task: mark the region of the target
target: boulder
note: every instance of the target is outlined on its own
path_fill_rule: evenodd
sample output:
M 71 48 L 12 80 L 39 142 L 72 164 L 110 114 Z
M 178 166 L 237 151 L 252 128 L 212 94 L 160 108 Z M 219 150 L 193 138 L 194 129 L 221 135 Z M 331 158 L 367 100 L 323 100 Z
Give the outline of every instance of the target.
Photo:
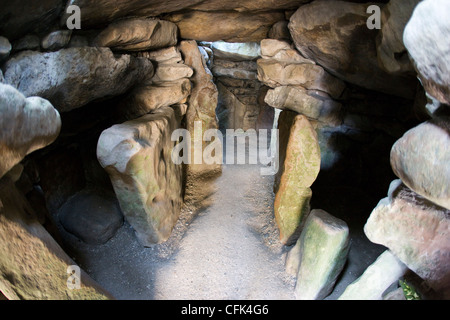
M 385 246 L 410 269 L 422 278 L 437 292 L 446 292 L 447 296 L 450 292 L 450 268 L 449 264 L 450 246 L 450 211 L 435 205 L 402 184 L 396 181 L 390 186 L 389 197 L 382 199 L 372 212 L 364 228 L 364 232 L 370 241 Z
M 59 219 L 64 229 L 86 243 L 96 245 L 105 243 L 114 236 L 123 223 L 123 216 L 118 203 L 114 195 L 111 195 L 103 191 L 91 190 L 88 189 L 78 193 L 68 200 L 61 208 L 58 214 Z
M 193 71 L 190 67 L 186 65 L 181 63 L 173 64 L 163 63 L 165 64 L 159 64 L 157 68 L 154 76 L 152 79 L 152 83 L 157 84 L 164 82 L 172 82 L 180 80 L 185 78 L 189 78 L 193 75 Z
M 317 177 L 320 169 L 320 164 L 321 158 L 319 145 L 316 132 L 306 117 L 302 115 L 296 115 L 291 112 L 283 111 L 280 116 L 279 120 L 280 138 L 280 168 L 276 177 L 275 188 L 275 198 L 274 209 L 276 221 L 280 231 L 280 239 L 282 243 L 288 245 L 293 243 L 297 240 L 310 209 L 309 203 L 312 195 L 311 186 Z
M 228 77 L 236 79 L 249 80 L 257 80 L 258 77 L 256 72 L 252 71 L 235 68 L 227 68 L 219 66 L 214 66 L 211 70 L 216 77 Z
M 318 90 L 330 94 L 330 96 L 336 98 L 340 96 L 345 87 L 344 83 L 327 72 L 320 66 L 308 63 L 293 63 L 295 64 L 281 62 L 274 59 L 258 59 L 258 79 L 266 85 L 273 88 L 280 86 L 301 86 L 307 89 Z
M 54 51 L 59 50 L 65 47 L 69 44 L 71 38 L 72 32 L 72 30 L 59 30 L 51 32 L 42 39 L 41 44 L 42 49 L 46 50 L 47 51 Z
M 255 60 L 260 57 L 261 52 L 259 43 L 254 42 L 240 43 L 232 43 L 221 41 L 217 41 L 212 43 L 212 48 L 215 58 L 233 61 L 242 61 Z
M 299 251 L 301 256 L 300 263 L 297 275 L 297 282 L 295 288 L 295 295 L 298 300 L 322 300 L 331 293 L 335 283 L 345 264 L 347 259 L 349 248 L 349 229 L 346 223 L 324 211 L 316 209 L 311 212 L 305 224 L 304 229 L 298 241 L 301 243 Z
M 177 24 L 180 31 L 181 38 L 202 41 L 217 41 L 221 40 L 229 42 L 258 42 L 267 37 L 267 34 L 273 24 L 280 20 L 285 16 L 280 12 L 264 12 L 250 13 L 230 11 L 226 12 L 222 11 L 218 12 L 190 11 L 183 13 L 178 13 L 167 16 L 168 20 Z
M 182 62 L 182 57 L 180 52 L 176 46 L 172 46 L 170 47 L 169 47 L 153 51 L 149 51 L 139 52 L 136 54 L 140 57 L 144 57 L 150 59 L 151 61 L 156 63 L 156 65 L 163 64 L 176 64 L 180 62 Z
M 177 45 L 177 26 L 169 21 L 155 19 L 151 19 L 130 18 L 132 19 L 120 20 L 111 24 L 98 35 L 94 41 L 94 45 L 98 47 L 108 47 L 115 51 L 138 51 L 153 50 Z
M 61 127 L 61 121 L 59 113 L 47 100 L 37 97 L 26 98 L 18 91 L 14 88 L 8 85 L 0 84 L 0 156 L 1 160 L 0 165 L 0 177 L 22 160 L 25 156 L 54 142 L 59 134 Z
M 313 60 L 305 58 L 295 49 L 292 46 L 292 45 L 285 41 L 272 39 L 265 39 L 261 41 L 261 54 L 262 58 L 267 59 L 273 59 L 283 63 L 292 64 L 304 63 L 307 64 L 316 64 Z
M 124 93 L 133 86 L 144 79 L 153 75 L 153 65 L 148 59 L 136 58 L 129 55 L 123 55 L 115 56 L 109 48 L 87 48 L 73 48 L 65 49 L 55 52 L 43 53 L 26 51 L 9 60 L 5 65 L 5 82 L 15 87 L 26 96 L 40 96 L 48 100 L 61 112 L 66 112 L 80 107 L 97 99 L 116 96 Z
M 268 38 L 273 39 L 289 41 L 291 41 L 291 38 L 290 33 L 288 27 L 289 21 L 284 20 L 276 23 L 271 28 L 268 33 Z
M 428 94 L 442 103 L 450 105 L 450 65 L 448 62 L 450 58 L 448 48 L 450 45 L 450 22 L 446 14 L 450 9 L 450 3 L 445 0 L 426 0 L 419 3 L 415 9 L 411 18 L 405 28 L 403 36 L 403 41 L 414 64 L 421 82 Z
M 306 90 L 301 87 L 287 86 L 283 86 L 268 90 L 264 101 L 271 106 L 283 110 L 290 110 L 306 116 L 309 118 L 315 119 L 330 125 L 336 126 L 342 123 L 342 118 L 341 113 L 342 105 L 339 103 L 327 97 L 317 94 L 312 90 Z
M 389 73 L 395 73 L 414 72 L 414 70 L 403 42 L 403 35 L 405 27 L 412 14 L 415 7 L 421 0 L 391 0 L 382 8 L 381 15 L 381 29 L 377 39 L 377 55 L 380 66 Z
M 404 274 L 409 269 L 388 250 L 387 250 L 379 256 L 375 262 L 368 267 L 360 277 L 348 286 L 339 298 L 339 300 L 382 300 L 384 292 L 392 285 L 397 282 Z
M 413 99 L 415 94 L 416 84 L 416 78 L 402 75 L 393 75 L 386 72 L 378 65 L 376 43 L 375 39 L 378 33 L 378 29 L 370 30 L 367 26 L 368 15 L 366 11 L 368 7 L 366 3 L 356 3 L 341 1 L 321 1 L 315 1 L 300 7 L 290 19 L 289 27 L 294 44 L 303 56 L 313 60 L 335 76 L 347 82 L 369 89 L 403 97 Z
M 395 174 L 412 190 L 436 204 L 450 210 L 450 168 L 448 164 L 450 163 L 450 137 L 447 123 L 446 126 L 440 126 L 432 122 L 426 122 L 406 132 L 393 146 L 391 152 L 391 166 Z
M 97 149 L 97 156 L 100 163 L 109 175 L 122 210 L 126 219 L 134 229 L 138 239 L 142 245 L 147 246 L 163 242 L 168 239 L 178 218 L 183 200 L 182 195 L 183 172 L 181 166 L 174 163 L 170 157 L 175 143 L 171 141 L 172 132 L 180 127 L 181 120 L 186 111 L 186 105 L 178 105 L 173 107 L 162 107 L 143 117 L 114 126 L 104 131 L 99 138 Z

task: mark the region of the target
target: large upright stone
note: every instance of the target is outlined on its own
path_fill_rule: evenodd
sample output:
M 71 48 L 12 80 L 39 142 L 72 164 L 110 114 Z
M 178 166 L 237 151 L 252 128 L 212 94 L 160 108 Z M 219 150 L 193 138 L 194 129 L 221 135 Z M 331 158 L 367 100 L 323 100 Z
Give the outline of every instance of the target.
M 448 128 L 442 127 L 430 122 L 425 122 L 405 133 L 393 146 L 391 152 L 391 166 L 395 174 L 412 190 L 431 201 L 445 208 L 450 209 L 450 137 Z
M 310 209 L 309 202 L 312 195 L 311 186 L 319 174 L 321 158 L 319 145 L 316 132 L 306 117 L 302 115 L 295 115 L 294 113 L 283 111 L 279 120 L 283 127 L 280 128 L 280 149 L 282 154 L 280 154 L 280 168 L 277 176 L 275 188 L 276 193 L 274 206 L 275 216 L 280 232 L 280 239 L 283 244 L 292 244 L 297 240 Z
M 61 120 L 58 112 L 47 100 L 37 97 L 26 98 L 18 91 L 14 88 L 8 85 L 0 84 L 0 178 L 15 165 L 21 161 L 25 156 L 34 151 L 42 148 L 53 142 L 59 134 L 61 126 Z
M 218 125 L 215 112 L 218 102 L 218 91 L 216 86 L 213 81 L 213 75 L 207 67 L 206 62 L 199 49 L 195 41 L 181 41 L 179 48 L 183 56 L 186 65 L 190 66 L 194 70 L 194 74 L 191 79 L 192 83 L 192 90 L 188 100 L 188 109 L 186 113 L 186 126 L 191 135 L 191 155 L 193 158 L 187 168 L 188 179 L 194 175 L 212 174 L 221 172 L 221 165 L 217 164 L 196 164 L 194 160 L 196 156 L 194 153 L 194 145 L 197 143 L 202 145 L 202 152 L 209 144 L 203 140 L 203 135 L 206 130 L 213 129 L 218 129 Z M 201 132 L 195 132 L 195 122 L 201 122 Z
M 155 19 L 131 18 L 132 19 L 120 20 L 111 24 L 104 30 L 100 33 L 94 41 L 94 44 L 99 47 L 108 47 L 113 50 L 122 51 L 136 51 L 153 50 L 173 46 L 177 44 L 177 34 L 178 30 L 176 25 L 168 21 Z
M 355 3 L 343 1 L 328 1 L 318 0 L 300 7 L 290 19 L 289 28 L 296 47 L 302 55 L 315 61 L 333 75 L 345 81 L 370 89 L 407 98 L 414 98 L 417 83 L 414 77 L 395 75 L 386 72 L 379 67 L 375 40 L 378 33 L 378 29 L 370 30 L 367 26 L 367 21 L 370 15 L 366 12 L 368 7 L 367 3 Z
M 298 300 L 319 300 L 323 299 L 330 294 L 338 277 L 344 266 L 347 258 L 349 247 L 349 230 L 346 223 L 322 210 L 313 210 L 307 220 L 303 231 L 299 240 L 301 244 L 300 252 L 301 256 L 299 269 L 297 275 L 297 281 L 295 289 L 295 295 Z
M 122 210 L 126 219 L 135 230 L 138 238 L 142 245 L 147 246 L 165 241 L 170 235 L 179 215 L 182 203 L 182 166 L 176 164 L 172 161 L 171 154 L 175 143 L 171 141 L 172 132 L 180 127 L 181 120 L 186 111 L 186 105 L 178 105 L 173 107 L 162 107 L 143 117 L 114 126 L 104 131 L 100 136 L 97 149 L 97 155 L 100 163 L 109 175 Z
M 449 296 L 450 292 L 450 211 L 435 205 L 409 189 L 403 184 L 393 183 L 390 188 L 389 197 L 381 200 L 370 216 L 364 228 L 365 233 L 370 241 L 385 246 L 409 268 L 426 281 L 432 288 Z
M 446 0 L 426 0 L 419 3 L 415 9 L 411 18 L 405 28 L 403 36 L 403 42 L 408 52 L 414 63 L 420 79 L 427 93 L 442 103 L 450 104 L 450 52 L 448 48 L 450 47 L 450 21 L 447 14 L 450 10 L 450 2 Z
M 26 96 L 40 96 L 48 100 L 61 112 L 66 112 L 82 106 L 97 99 L 116 96 L 124 93 L 134 85 L 153 75 L 153 65 L 149 60 L 128 55 L 115 56 L 109 48 L 98 48 L 86 47 L 65 49 L 55 52 L 45 53 L 26 51 L 9 60 L 5 66 L 5 82 L 15 87 Z
M 367 268 L 361 276 L 347 287 L 343 293 L 339 298 L 339 300 L 382 300 L 383 294 L 389 287 L 400 279 L 405 273 L 408 270 L 406 266 L 391 253 L 387 250 L 379 256 L 375 262 Z

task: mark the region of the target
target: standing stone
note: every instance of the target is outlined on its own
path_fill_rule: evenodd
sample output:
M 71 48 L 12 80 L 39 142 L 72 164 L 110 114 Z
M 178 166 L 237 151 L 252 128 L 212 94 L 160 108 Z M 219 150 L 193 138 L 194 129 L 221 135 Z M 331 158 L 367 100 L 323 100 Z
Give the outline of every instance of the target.
M 389 197 L 381 200 L 370 216 L 364 228 L 364 232 L 370 241 L 385 246 L 408 267 L 428 283 L 434 289 L 438 292 L 445 292 L 450 295 L 450 211 L 435 205 L 409 189 L 404 184 L 393 183 L 390 188 Z
M 59 134 L 61 126 L 61 120 L 58 112 L 47 100 L 37 97 L 26 98 L 18 91 L 14 88 L 8 85 L 0 84 L 0 177 L 22 160 L 25 156 L 38 149 L 45 147 L 54 141 Z
M 218 129 L 218 125 L 215 111 L 218 104 L 218 90 L 213 81 L 213 75 L 206 66 L 206 62 L 201 53 L 195 41 L 182 41 L 178 47 L 183 56 L 186 65 L 190 66 L 194 70 L 194 74 L 191 80 L 193 85 L 191 93 L 188 100 L 188 109 L 186 113 L 186 126 L 191 135 L 191 150 L 194 151 L 194 147 L 195 143 L 201 143 L 202 147 L 202 152 L 208 146 L 207 142 L 203 141 L 203 135 L 206 130 L 213 129 Z M 187 177 L 188 181 L 192 176 L 207 174 L 205 175 L 214 175 L 221 172 L 221 165 L 217 164 L 195 164 L 193 160 L 187 167 Z M 202 132 L 198 132 L 194 135 L 195 121 L 200 121 L 202 125 Z M 195 156 L 194 152 L 191 152 L 193 159 Z
M 173 46 L 177 44 L 177 34 L 178 30 L 176 25 L 168 21 L 153 19 L 146 19 L 140 18 L 138 19 L 132 18 L 130 19 L 121 20 L 113 23 L 100 33 L 94 41 L 94 45 L 98 47 L 109 47 L 115 51 L 138 51 L 153 50 Z
M 301 255 L 300 264 L 297 276 L 297 281 L 295 289 L 295 295 L 298 300 L 319 300 L 323 299 L 330 294 L 338 277 L 344 266 L 347 258 L 349 247 L 349 230 L 347 224 L 343 221 L 334 217 L 322 210 L 313 210 L 307 220 L 303 231 L 299 240 L 301 244 Z
M 388 250 L 387 250 L 377 258 L 375 262 L 367 268 L 361 276 L 346 288 L 342 295 L 339 298 L 339 300 L 383 300 L 383 294 L 393 283 L 397 282 L 405 273 L 409 269 L 399 260 Z
M 392 148 L 391 153 L 391 166 L 395 174 L 412 190 L 436 204 L 448 209 L 450 209 L 450 137 L 447 124 L 441 127 L 431 122 L 425 122 L 405 133 L 403 137 L 396 142 Z
M 186 105 L 178 105 L 173 107 L 162 107 L 143 117 L 114 126 L 104 131 L 100 136 L 97 149 L 97 155 L 100 163 L 109 175 L 122 210 L 127 220 L 134 229 L 141 244 L 147 246 L 163 242 L 168 239 L 177 220 L 181 209 L 182 201 L 182 183 L 183 179 L 182 166 L 176 164 L 172 161 L 171 154 L 175 143 L 171 141 L 172 132 L 180 127 L 181 120 L 186 111 Z
M 148 59 L 136 58 L 129 55 L 114 55 L 109 48 L 87 48 L 71 48 L 53 52 L 44 53 L 28 51 L 22 53 L 9 60 L 5 65 L 5 82 L 15 87 L 26 96 L 39 96 L 48 100 L 61 112 L 66 112 L 85 105 L 97 99 L 116 96 L 124 93 L 134 85 L 153 75 L 153 65 Z
M 280 169 L 276 178 L 275 187 L 275 201 L 274 206 L 275 216 L 280 232 L 280 239 L 282 243 L 288 245 L 293 243 L 297 240 L 310 209 L 309 202 L 312 195 L 311 186 L 319 174 L 321 157 L 319 145 L 316 132 L 306 117 L 302 115 L 295 115 L 291 112 L 283 111 L 278 122 L 283 124 L 280 130 L 280 150 L 282 150 L 282 154 L 280 154 Z

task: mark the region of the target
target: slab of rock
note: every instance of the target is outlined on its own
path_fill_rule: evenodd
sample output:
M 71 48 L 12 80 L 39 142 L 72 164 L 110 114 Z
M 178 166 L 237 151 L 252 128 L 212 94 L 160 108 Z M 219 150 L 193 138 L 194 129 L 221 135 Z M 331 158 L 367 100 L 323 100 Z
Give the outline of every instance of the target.
M 212 69 L 213 74 L 217 77 L 228 77 L 236 79 L 249 80 L 257 80 L 258 77 L 256 72 L 241 69 L 231 68 L 226 68 L 218 66 L 214 66 Z
M 175 143 L 171 141 L 172 132 L 180 127 L 181 120 L 186 111 L 186 104 L 172 107 L 162 107 L 143 117 L 114 126 L 104 131 L 100 136 L 97 148 L 97 155 L 100 163 L 109 175 L 124 216 L 136 232 L 137 238 L 143 246 L 150 246 L 167 240 L 178 218 L 183 200 L 182 195 L 182 187 L 183 177 L 182 166 L 175 164 L 170 157 Z
M 306 117 L 302 115 L 298 115 L 291 118 L 290 121 L 282 121 L 289 112 L 283 111 L 279 123 L 283 123 L 280 128 L 280 168 L 276 178 L 274 211 L 276 220 L 280 231 L 280 239 L 282 243 L 288 245 L 293 243 L 297 240 L 310 209 L 309 203 L 312 195 L 311 186 L 317 177 L 320 169 L 321 158 L 319 145 L 316 132 Z
M 365 88 L 407 98 L 414 98 L 417 82 L 414 77 L 398 75 L 393 75 L 384 71 L 378 64 L 375 38 L 378 33 L 378 29 L 370 30 L 367 26 L 367 20 L 369 16 L 366 12 L 368 5 L 364 3 L 356 3 L 341 1 L 315 1 L 300 7 L 290 19 L 289 27 L 294 44 L 303 56 L 313 60 L 335 76 L 343 80 Z
M 233 61 L 242 61 L 255 60 L 260 57 L 261 52 L 259 43 L 254 42 L 240 43 L 232 43 L 221 41 L 217 41 L 212 43 L 212 48 L 215 58 Z
M 119 204 L 115 196 L 94 190 L 84 190 L 71 198 L 62 206 L 58 214 L 59 219 L 64 229 L 83 241 L 89 244 L 104 244 L 114 236 L 123 223 L 123 215 L 120 209 Z
M 172 64 L 166 63 L 162 64 L 161 62 L 156 69 L 154 77 L 152 79 L 152 83 L 157 84 L 163 82 L 172 82 L 180 80 L 186 78 L 190 78 L 193 74 L 193 70 L 188 66 L 184 64 L 180 63 Z
M 231 42 L 258 42 L 263 39 L 267 38 L 267 34 L 273 24 L 278 21 L 283 19 L 284 15 L 280 12 L 270 12 L 244 13 L 232 11 L 226 12 L 218 12 L 190 11 L 189 12 L 172 14 L 166 18 L 177 25 L 180 31 L 181 38 L 202 41 L 219 41 L 221 40 Z
M 304 115 L 310 118 L 315 119 L 328 124 L 336 126 L 342 123 L 342 118 L 341 113 L 342 105 L 339 103 L 329 98 L 316 94 L 315 91 L 306 90 L 301 87 L 287 86 L 283 86 L 268 90 L 264 101 L 271 106 L 283 110 L 290 110 Z
M 53 32 L 52 32 L 47 35 L 43 38 L 41 42 L 41 46 L 44 50 L 51 51 L 55 51 L 61 49 L 65 47 L 69 44 L 71 38 L 72 32 L 72 30 L 58 30 Z
M 136 54 L 141 57 L 145 57 L 156 63 L 156 65 L 163 64 L 175 64 L 181 62 L 182 62 L 182 57 L 180 52 L 176 46 L 171 46 L 173 47 L 169 47 L 153 51 L 149 51 L 139 52 Z
M 280 86 L 301 86 L 307 89 L 318 90 L 328 93 L 331 97 L 336 98 L 340 96 L 345 87 L 343 82 L 330 74 L 318 65 L 307 63 L 286 63 L 278 61 L 274 59 L 258 59 L 258 79 L 268 86 L 274 88 Z
M 412 190 L 436 204 L 448 209 L 450 209 L 450 137 L 448 129 L 440 126 L 431 122 L 425 122 L 405 133 L 393 146 L 391 152 L 391 166 L 395 174 Z
M 450 211 L 435 205 L 429 201 L 412 191 L 402 184 L 394 183 L 390 189 L 389 198 L 382 199 L 372 212 L 364 228 L 364 232 L 370 241 L 385 246 L 410 269 L 422 278 L 436 291 L 450 293 L 450 267 L 449 263 L 450 251 Z
M 218 90 L 213 81 L 213 75 L 207 67 L 205 59 L 201 53 L 197 44 L 195 41 L 183 41 L 178 45 L 184 59 L 184 63 L 189 66 L 194 70 L 194 74 L 191 79 L 192 85 L 192 90 L 187 103 L 189 106 L 186 115 L 186 127 L 191 135 L 191 155 L 195 158 L 194 149 L 194 143 L 202 143 L 202 152 L 210 144 L 202 139 L 204 131 L 211 129 L 218 129 L 218 125 L 215 111 L 218 104 Z M 194 176 L 204 175 L 213 176 L 221 173 L 221 165 L 215 164 L 209 165 L 204 163 L 200 164 L 195 164 L 193 160 L 187 167 L 187 180 Z M 201 121 L 202 125 L 202 132 L 194 135 L 195 121 Z
M 291 41 L 290 31 L 289 31 L 288 27 L 289 21 L 284 20 L 276 23 L 271 28 L 268 33 L 268 38 L 273 39 L 289 41 Z
M 59 134 L 61 127 L 61 121 L 59 113 L 47 100 L 37 97 L 26 98 L 21 93 L 11 86 L 4 84 L 0 84 L 0 156 L 1 160 L 0 165 L 0 177 L 22 160 L 25 156 L 54 142 Z
M 404 274 L 409 269 L 388 250 L 379 256 L 375 262 L 367 268 L 361 276 L 346 288 L 342 295 L 339 298 L 339 300 L 383 300 L 383 293 L 393 284 L 398 281 Z
M 304 229 L 298 241 L 301 243 L 300 254 L 301 254 L 300 263 L 297 275 L 297 282 L 295 288 L 295 295 L 298 300 L 319 300 L 323 299 L 330 294 L 338 277 L 342 270 L 347 259 L 349 247 L 349 230 L 347 224 L 343 221 L 322 210 L 312 210 L 306 222 Z
M 178 30 L 176 25 L 168 21 L 153 19 L 149 19 L 131 18 L 133 19 L 120 20 L 111 24 L 104 30 L 100 33 L 94 41 L 94 45 L 100 47 L 108 47 L 115 51 L 138 51 L 153 50 L 177 45 L 177 34 Z
M 381 23 L 381 29 L 377 39 L 377 55 L 380 66 L 390 73 L 397 73 L 410 72 L 414 70 L 403 42 L 403 35 L 405 27 L 412 14 L 415 7 L 421 0 L 391 0 L 382 8 Z
M 273 59 L 282 62 L 290 64 L 304 63 L 309 64 L 316 64 L 313 60 L 305 58 L 289 43 L 285 41 L 273 39 L 265 39 L 261 41 L 261 54 L 262 58 L 267 59 Z
M 10 178 L 5 176 L 0 181 L 0 252 L 0 290 L 7 299 L 16 300 L 83 300 L 112 299 L 111 295 L 102 288 L 86 273 L 80 269 L 80 288 L 72 290 L 68 287 L 69 274 L 68 267 L 78 265 L 70 258 L 45 229 L 35 218 L 34 210 L 23 195 L 17 190 Z
M 450 44 L 449 34 L 450 24 L 447 14 L 450 9 L 450 3 L 445 0 L 438 0 L 434 1 L 426 0 L 419 3 L 415 9 L 411 18 L 405 28 L 403 36 L 404 45 L 407 49 L 410 56 L 413 61 L 421 82 L 428 94 L 442 103 L 450 104 L 450 65 L 448 62 L 450 58 L 448 48 Z
M 66 112 L 80 107 L 97 99 L 111 97 L 125 93 L 130 88 L 144 79 L 153 75 L 153 65 L 148 59 L 136 58 L 129 55 L 115 56 L 109 48 L 88 48 L 73 48 L 65 49 L 55 52 L 43 53 L 26 51 L 9 60 L 5 65 L 5 82 L 15 87 L 26 96 L 39 96 L 48 100 L 61 112 Z

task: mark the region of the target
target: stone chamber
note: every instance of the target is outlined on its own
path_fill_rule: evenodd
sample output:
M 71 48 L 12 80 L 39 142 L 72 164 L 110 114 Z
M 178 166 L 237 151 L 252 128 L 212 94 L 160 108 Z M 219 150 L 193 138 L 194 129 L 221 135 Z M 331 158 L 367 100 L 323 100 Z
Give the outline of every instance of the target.
M 245 1 L 213 0 L 128 1 L 46 0 L 19 0 L 2 5 L 0 12 L 0 300 L 87 299 L 136 299 L 159 300 L 186 299 L 365 300 L 445 300 L 450 298 L 450 140 L 449 136 L 450 64 L 449 2 L 445 0 L 335 1 L 313 0 Z M 199 151 L 210 154 L 217 139 L 203 139 L 203 134 L 212 128 L 226 137 L 229 128 L 241 136 L 270 132 L 267 143 L 273 151 L 278 144 L 276 175 L 260 175 L 267 164 L 195 161 Z M 67 284 L 75 277 L 66 271 L 72 266 L 80 267 L 75 290 Z M 177 155 L 192 162 L 175 164 L 172 150 L 182 147 Z M 172 139 L 176 129 L 183 129 L 185 137 Z M 79 20 L 80 26 L 69 29 L 69 23 Z M 369 26 L 378 18 L 380 29 Z M 379 12 L 366 10 L 374 3 Z

